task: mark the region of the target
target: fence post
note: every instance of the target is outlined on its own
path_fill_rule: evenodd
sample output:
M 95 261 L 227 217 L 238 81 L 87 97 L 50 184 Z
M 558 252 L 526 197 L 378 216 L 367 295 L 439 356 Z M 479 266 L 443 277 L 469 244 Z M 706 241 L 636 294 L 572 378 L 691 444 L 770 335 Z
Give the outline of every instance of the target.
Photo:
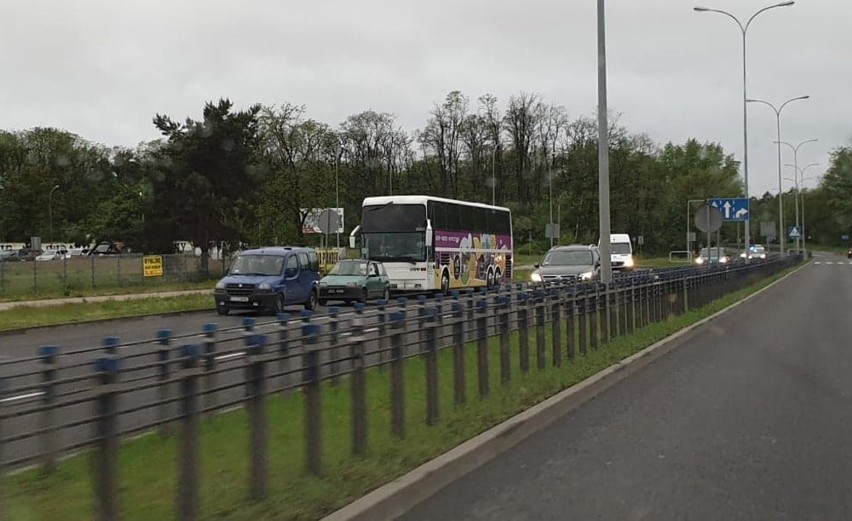
M 206 323 L 203 325 L 204 345 L 204 353 L 203 366 L 205 373 L 205 405 L 208 410 L 212 410 L 216 406 L 215 392 L 216 380 L 217 380 L 215 372 L 217 366 L 216 353 L 216 334 L 218 330 L 218 324 L 214 323 Z
M 454 402 L 457 406 L 466 403 L 465 363 L 464 346 L 465 348 L 464 329 L 464 307 L 462 303 L 458 301 L 458 293 L 455 292 L 451 309 L 453 318 L 452 329 L 453 357 L 454 361 Z
M 620 309 L 618 295 L 618 289 L 615 283 L 610 283 L 608 290 L 608 294 L 609 302 L 608 307 L 610 330 L 610 340 L 611 340 L 619 336 L 619 317 Z
M 33 281 L 34 293 L 38 293 L 38 271 L 37 266 L 39 263 L 34 260 L 32 261 L 33 267 Z
M 437 324 L 438 308 L 428 309 L 427 322 L 425 326 L 426 346 L 426 359 L 425 363 L 426 375 L 426 424 L 431 426 L 436 424 L 439 419 L 439 404 L 438 359 Z
M 391 313 L 389 317 L 390 327 L 393 332 L 391 336 L 391 384 L 390 389 L 392 434 L 402 440 L 405 436 L 405 407 L 404 384 L 404 369 L 403 365 L 404 359 L 403 347 L 404 323 L 406 319 L 405 311 Z
M 320 385 L 320 376 L 319 350 L 317 346 L 320 329 L 318 325 L 308 323 L 302 326 L 301 334 L 304 348 L 303 359 L 304 373 L 303 371 L 305 403 L 305 433 L 307 450 L 306 455 L 306 469 L 315 476 L 322 476 L 322 447 Z
M 579 351 L 582 356 L 587 355 L 588 337 L 587 315 L 588 311 L 587 302 L 587 288 L 583 286 L 579 287 L 577 304 L 578 322 L 578 339 Z
M 536 340 L 536 363 L 538 371 L 544 370 L 546 367 L 545 324 L 546 294 L 544 290 L 537 290 L 534 296 L 535 300 Z
M 377 304 L 378 305 L 377 318 L 378 324 L 377 328 L 378 340 L 378 349 L 379 367 L 380 371 L 384 371 L 385 367 L 384 362 L 387 356 L 387 345 L 388 341 L 387 334 L 387 322 L 386 307 L 388 303 L 384 300 L 380 300 Z
M 551 309 L 552 317 L 552 321 L 551 325 L 552 329 L 551 335 L 552 347 L 552 363 L 554 367 L 560 367 L 562 362 L 562 343 L 561 328 L 562 324 L 561 317 L 561 287 L 551 292 L 554 298 Z
M 569 360 L 573 360 L 576 355 L 575 349 L 576 339 L 576 332 L 574 316 L 575 312 L 575 303 L 576 293 L 574 285 L 570 285 L 565 289 L 569 292 L 565 301 L 566 319 L 566 333 L 567 355 Z
M 334 386 L 338 385 L 339 377 L 338 378 L 339 364 L 339 307 L 331 307 L 328 309 L 329 319 L 329 337 L 330 347 L 329 351 L 331 378 L 331 385 Z
M 8 512 L 9 512 L 7 499 L 5 491 L 4 480 L 6 473 L 5 465 L 1 464 L 4 458 L 4 454 L 2 440 L 4 433 L 3 425 L 4 421 L 1 417 L 0 420 L 0 520 L 5 521 L 9 519 Z M 7 385 L 5 378 L 0 377 L 0 399 L 5 398 L 5 393 Z M 0 401 L 0 405 L 4 402 Z M 0 411 L 2 411 L 2 407 L 0 407 Z
M 530 361 L 529 350 L 529 300 L 530 294 L 525 291 L 518 295 L 517 299 L 518 311 L 519 357 L 519 367 L 521 372 L 525 373 L 529 372 Z
M 91 254 L 90 258 L 91 284 L 93 290 L 96 286 L 95 269 L 94 263 L 95 265 L 95 256 Z
M 247 408 L 249 417 L 250 469 L 250 491 L 252 499 L 258 500 L 266 497 L 267 491 L 267 414 L 265 381 L 266 383 L 266 367 L 265 348 L 268 338 L 264 335 L 259 334 L 250 336 L 246 340 L 246 347 L 248 362 L 246 369 L 246 388 Z
M 364 370 L 364 319 L 357 317 L 351 321 L 352 331 L 350 348 L 353 368 L 351 379 L 351 409 L 352 421 L 351 425 L 352 433 L 352 452 L 355 457 L 365 456 L 367 449 L 367 417 L 366 394 L 366 384 Z
M 589 321 L 589 336 L 590 340 L 589 345 L 592 350 L 599 348 L 598 299 L 598 288 L 597 283 L 594 283 L 594 288 L 588 288 L 592 291 L 588 301 Z
M 158 387 L 158 413 L 160 424 L 158 431 L 161 437 L 166 438 L 170 433 L 169 422 L 171 410 L 170 393 L 170 364 L 169 360 L 170 356 L 169 352 L 172 334 L 171 330 L 166 329 L 162 329 L 157 332 L 158 352 L 158 379 L 160 383 Z
M 98 375 L 101 387 L 97 399 L 97 446 L 93 454 L 94 462 L 94 476 L 97 518 L 102 521 L 112 521 L 118 519 L 118 491 L 117 477 L 118 449 L 117 418 L 118 413 L 116 384 L 121 361 L 114 355 L 98 358 L 95 364 L 95 371 Z
M 198 389 L 197 382 L 200 351 L 197 345 L 182 345 L 179 351 L 179 357 L 182 363 L 181 394 L 180 398 L 181 410 L 180 435 L 178 444 L 179 488 L 177 496 L 178 506 L 178 520 L 196 520 L 199 512 L 199 482 L 198 478 L 199 470 L 199 446 Z
M 108 355 L 117 355 L 117 348 L 120 343 L 120 338 L 112 336 L 108 336 L 103 338 L 102 342 L 102 346 L 105 350 Z
M 43 471 L 49 473 L 54 471 L 56 466 L 57 449 L 55 421 L 55 411 L 54 407 L 56 394 L 55 390 L 56 364 L 59 348 L 53 345 L 44 345 L 39 348 L 39 356 L 43 364 L 43 401 L 44 409 L 41 416 L 42 442 L 41 448 L 43 460 L 42 465 Z
M 500 353 L 501 375 L 501 383 L 504 385 L 509 383 L 511 379 L 511 355 L 510 332 L 510 318 L 511 308 L 510 310 L 511 297 L 507 296 L 499 296 L 500 322 Z
M 478 383 L 479 395 L 481 399 L 486 397 L 489 393 L 489 355 L 487 329 L 487 318 L 488 304 L 486 299 L 481 299 L 476 301 L 476 309 L 478 316 L 476 320 L 477 324 L 477 355 Z
M 609 298 L 608 287 L 604 284 L 597 284 L 597 291 L 600 314 L 600 344 L 605 345 L 609 343 L 609 312 L 610 312 L 608 304 Z
M 67 256 L 63 256 L 63 294 L 68 294 L 68 287 L 67 270 L 68 256 L 66 255 Z

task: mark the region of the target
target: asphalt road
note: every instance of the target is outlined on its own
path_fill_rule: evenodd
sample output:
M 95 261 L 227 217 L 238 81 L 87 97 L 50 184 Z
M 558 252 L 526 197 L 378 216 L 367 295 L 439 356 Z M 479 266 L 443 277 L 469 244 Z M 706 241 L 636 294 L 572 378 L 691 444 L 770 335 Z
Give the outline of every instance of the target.
M 816 255 L 815 261 L 778 285 L 679 341 L 682 346 L 415 507 L 404 520 L 464 519 L 469 520 L 662 520 L 677 519 L 700 520 L 852 520 L 852 338 L 849 327 L 852 308 L 852 265 L 842 256 Z

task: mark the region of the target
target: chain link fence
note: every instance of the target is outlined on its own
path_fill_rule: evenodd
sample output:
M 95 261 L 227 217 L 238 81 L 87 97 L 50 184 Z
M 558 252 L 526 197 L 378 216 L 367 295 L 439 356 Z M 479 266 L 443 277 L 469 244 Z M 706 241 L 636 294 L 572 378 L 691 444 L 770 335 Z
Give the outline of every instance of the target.
M 230 263 L 230 258 L 218 259 L 208 258 L 205 265 L 200 256 L 177 254 L 156 256 L 162 259 L 162 275 L 146 277 L 143 268 L 144 255 L 83 256 L 50 261 L 0 262 L 0 298 L 16 298 L 46 294 L 72 295 L 78 292 L 97 290 L 106 290 L 137 287 L 155 287 L 181 283 L 199 282 L 220 278 Z

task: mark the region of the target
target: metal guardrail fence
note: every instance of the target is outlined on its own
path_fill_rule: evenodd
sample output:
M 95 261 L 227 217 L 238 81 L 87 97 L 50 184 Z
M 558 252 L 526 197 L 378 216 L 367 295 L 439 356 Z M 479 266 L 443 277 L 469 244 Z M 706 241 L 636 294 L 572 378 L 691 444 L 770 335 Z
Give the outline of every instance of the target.
M 490 292 L 457 294 L 450 298 L 432 298 L 356 307 L 346 314 L 333 307 L 327 315 L 315 316 L 308 311 L 297 317 L 283 314 L 268 322 L 245 317 L 242 327 L 222 329 L 212 322 L 197 334 L 177 336 L 163 329 L 148 341 L 128 343 L 106 336 L 101 345 L 67 352 L 56 346 L 42 346 L 29 357 L 1 361 L 0 448 L 4 470 L 36 464 L 50 472 L 62 456 L 93 447 L 96 464 L 92 468 L 96 507 L 103 520 L 118 518 L 117 480 L 119 439 L 157 429 L 164 436 L 178 435 L 179 519 L 193 519 L 199 508 L 199 423 L 202 416 L 236 407 L 246 407 L 250 433 L 249 485 L 252 498 L 264 498 L 268 488 L 266 421 L 270 396 L 297 391 L 304 393 L 306 469 L 321 476 L 323 465 L 322 430 L 324 382 L 348 379 L 351 399 L 351 451 L 355 456 L 367 453 L 365 377 L 371 370 L 390 371 L 390 426 L 393 436 L 404 440 L 406 430 L 404 366 L 415 356 L 424 359 L 426 408 L 424 420 L 429 426 L 439 421 L 438 380 L 452 382 L 455 404 L 467 402 L 464 361 L 466 350 L 475 350 L 478 396 L 487 396 L 492 385 L 505 385 L 517 370 L 524 373 L 569 363 L 615 338 L 703 306 L 724 295 L 782 271 L 802 260 L 799 256 L 714 268 L 675 268 L 624 275 L 608 286 L 597 284 L 517 285 Z M 439 374 L 438 353 L 445 349 L 453 352 L 452 374 Z M 499 357 L 499 379 L 489 373 L 491 355 Z
M 154 287 L 164 284 L 180 282 L 193 282 L 221 277 L 226 266 L 230 263 L 229 259 L 208 259 L 207 273 L 204 273 L 200 258 L 192 255 L 175 254 L 162 256 L 163 276 L 145 277 L 143 267 L 143 255 L 82 256 L 50 261 L 0 262 L 0 297 L 8 297 L 34 295 L 41 293 L 58 293 L 94 289 L 123 288 L 130 286 L 149 286 Z

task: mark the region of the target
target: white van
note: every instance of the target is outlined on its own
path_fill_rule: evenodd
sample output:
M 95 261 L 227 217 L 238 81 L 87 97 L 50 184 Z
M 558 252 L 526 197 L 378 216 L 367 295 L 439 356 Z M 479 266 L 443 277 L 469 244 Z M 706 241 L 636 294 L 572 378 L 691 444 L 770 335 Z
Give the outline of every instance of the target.
M 631 237 L 627 234 L 610 234 L 611 252 L 611 263 L 613 270 L 619 270 L 632 271 L 634 268 L 634 261 Z

